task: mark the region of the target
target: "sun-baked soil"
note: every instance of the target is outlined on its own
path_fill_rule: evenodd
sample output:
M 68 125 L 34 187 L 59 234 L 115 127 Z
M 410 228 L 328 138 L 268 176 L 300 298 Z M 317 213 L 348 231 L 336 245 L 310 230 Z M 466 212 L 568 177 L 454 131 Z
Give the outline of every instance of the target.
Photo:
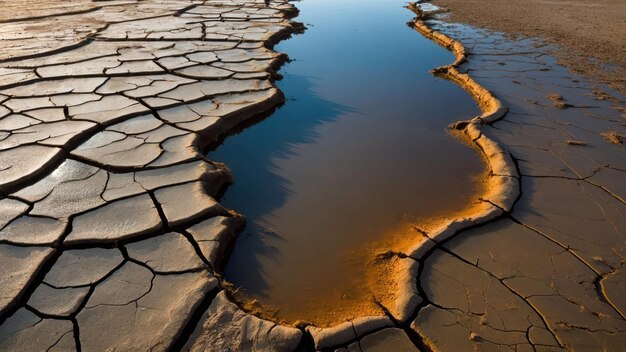
M 626 89 L 626 0 L 601 0 L 595 1 L 573 0 L 436 0 L 432 2 L 450 10 L 450 20 L 510 33 L 541 38 L 562 48 L 556 52 L 556 57 L 573 71 L 595 78 L 609 84 L 623 93 Z

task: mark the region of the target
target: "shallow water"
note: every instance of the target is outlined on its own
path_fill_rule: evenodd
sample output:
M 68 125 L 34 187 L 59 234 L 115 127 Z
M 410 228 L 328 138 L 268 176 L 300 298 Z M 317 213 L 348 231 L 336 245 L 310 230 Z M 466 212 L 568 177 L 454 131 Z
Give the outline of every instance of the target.
M 480 157 L 473 149 L 455 140 L 446 130 L 448 123 L 475 116 L 479 111 L 469 95 L 454 84 L 430 75 L 427 70 L 453 61 L 452 54 L 424 38 L 405 24 L 413 17 L 400 0 L 307 0 L 296 4 L 302 13 L 296 20 L 306 23 L 308 31 L 283 42 L 274 49 L 288 54 L 293 61 L 280 69 L 284 79 L 276 83 L 287 97 L 287 102 L 269 117 L 228 138 L 208 155 L 210 159 L 223 162 L 232 170 L 235 180 L 223 196 L 222 203 L 247 217 L 247 227 L 238 238 L 224 270 L 225 277 L 244 295 L 272 308 L 273 318 L 289 322 L 305 320 L 322 325 L 333 325 L 367 306 L 375 310 L 365 275 L 371 275 L 364 269 L 372 253 L 360 250 L 369 244 L 395 241 L 398 235 L 417 239 L 417 233 L 405 232 L 406 228 L 436 216 L 452 215 L 465 209 L 481 189 L 479 179 L 485 169 Z

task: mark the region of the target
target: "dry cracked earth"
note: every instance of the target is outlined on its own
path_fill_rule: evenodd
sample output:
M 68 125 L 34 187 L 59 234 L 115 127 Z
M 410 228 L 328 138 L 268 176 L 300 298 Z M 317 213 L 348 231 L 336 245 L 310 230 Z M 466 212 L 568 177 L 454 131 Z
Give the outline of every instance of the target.
M 239 215 L 219 205 L 215 198 L 232 177 L 225 166 L 205 159 L 203 149 L 238 124 L 281 103 L 283 97 L 273 86 L 274 70 L 284 57 L 266 48 L 297 28 L 289 19 L 296 14 L 295 7 L 283 0 L 183 1 L 82 1 L 68 5 L 63 1 L 32 2 L 29 12 L 20 6 L 0 21 L 0 193 L 0 351 L 155 351 L 189 349 L 195 351 L 286 351 L 303 350 L 396 351 L 493 351 L 615 351 L 626 345 L 624 246 L 626 227 L 626 155 L 622 142 L 626 132 L 624 99 L 558 67 L 540 43 L 532 40 L 510 41 L 500 34 L 434 20 L 427 25 L 464 43 L 470 59 L 460 67 L 504 102 L 510 110 L 503 119 L 481 129 L 516 160 L 522 192 L 513 209 L 488 223 L 461 230 L 419 257 L 399 254 L 400 260 L 419 262 L 416 297 L 422 302 L 410 316 L 347 324 L 334 331 L 284 326 L 249 315 L 232 302 L 216 269 L 243 220 Z

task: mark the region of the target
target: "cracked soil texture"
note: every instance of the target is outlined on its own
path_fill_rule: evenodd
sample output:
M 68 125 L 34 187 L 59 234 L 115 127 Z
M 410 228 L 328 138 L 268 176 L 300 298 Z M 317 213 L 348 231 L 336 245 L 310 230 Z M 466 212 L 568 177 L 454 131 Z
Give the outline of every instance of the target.
M 543 45 L 532 40 L 511 41 L 500 34 L 436 20 L 425 21 L 429 27 L 463 43 L 468 60 L 457 67 L 495 94 L 510 109 L 503 119 L 483 126 L 480 132 L 499 144 L 515 161 L 522 191 L 513 208 L 488 223 L 458 231 L 444 239 L 431 239 L 429 250 L 395 255 L 408 266 L 417 308 L 401 320 L 390 311 L 389 317 L 350 322 L 329 331 L 281 326 L 246 313 L 231 302 L 216 270 L 243 219 L 215 202 L 215 197 L 231 177 L 225 166 L 203 158 L 202 148 L 242 121 L 276 106 L 283 98 L 271 83 L 274 68 L 284 57 L 265 47 L 294 30 L 295 8 L 283 0 L 166 1 L 153 2 L 132 1 L 78 2 L 70 8 L 59 1 L 33 3 L 33 11 L 23 10 L 1 20 L 0 39 L 5 49 L 0 55 L 0 284 L 0 350 L 22 351 L 179 350 L 209 351 L 264 350 L 286 351 L 319 349 L 378 352 L 391 345 L 403 350 L 466 350 L 557 351 L 620 350 L 626 343 L 624 276 L 626 216 L 626 171 L 624 98 L 571 73 L 556 63 Z
M 625 131 L 624 98 L 619 93 L 572 75 L 549 55 L 549 47 L 537 40 L 510 41 L 504 35 L 463 25 L 432 19 L 426 23 L 429 28 L 463 43 L 468 59 L 459 68 L 497 96 L 510 109 L 503 119 L 483 128 L 483 132 L 508 151 L 515 160 L 521 180 L 521 195 L 513 209 L 497 221 L 460 233 L 454 238 L 437 244 L 436 249 L 419 259 L 422 269 L 418 277 L 424 300 L 411 324 L 426 350 L 508 350 L 515 351 L 560 350 L 579 351 L 620 350 L 626 342 L 624 282 L 618 283 L 624 261 L 626 218 L 624 185 L 626 181 L 626 155 L 621 139 L 607 138 L 608 131 L 623 136 Z
M 215 270 L 243 218 L 219 205 L 214 198 L 231 177 L 226 168 L 203 157 L 203 148 L 240 122 L 277 105 L 284 98 L 273 86 L 274 70 L 285 57 L 266 48 L 295 29 L 289 20 L 297 11 L 285 1 L 163 1 L 155 2 L 133 1 L 78 1 L 3 2 L 11 16 L 1 17 L 0 38 L 4 49 L 0 56 L 0 259 L 2 265 L 0 305 L 0 350 L 25 351 L 103 351 L 163 351 L 183 347 L 205 309 L 237 311 L 237 319 L 219 318 L 232 334 L 242 336 L 237 342 L 218 335 L 203 336 L 195 350 L 213 350 L 219 340 L 226 349 L 239 350 L 237 343 L 252 347 L 284 344 L 286 350 L 294 350 L 300 342 L 302 331 L 289 327 L 280 328 L 240 311 L 225 296 Z
M 556 56 L 559 60 L 573 71 L 606 83 L 626 94 L 626 10 L 626 0 L 598 0 L 592 1 L 576 0 L 435 0 L 432 2 L 450 11 L 450 21 L 465 23 L 478 27 L 500 31 L 511 35 L 541 38 L 559 46 L 554 48 L 550 53 Z

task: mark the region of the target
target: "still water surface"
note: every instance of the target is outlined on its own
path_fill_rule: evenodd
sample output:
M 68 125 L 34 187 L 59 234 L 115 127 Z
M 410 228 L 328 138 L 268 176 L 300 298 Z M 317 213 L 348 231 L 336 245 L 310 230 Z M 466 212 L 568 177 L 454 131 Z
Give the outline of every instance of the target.
M 364 266 L 371 259 L 358 250 L 368 243 L 377 242 L 403 226 L 441 215 L 450 215 L 463 210 L 480 192 L 480 177 L 485 167 L 476 152 L 453 138 L 445 129 L 450 122 L 475 116 L 479 111 L 468 94 L 454 84 L 430 75 L 429 69 L 454 61 L 452 55 L 405 25 L 413 17 L 400 0 L 308 0 L 296 3 L 301 12 L 297 19 L 309 28 L 304 34 L 282 42 L 274 49 L 288 54 L 293 61 L 279 71 L 285 78 L 276 84 L 286 94 L 287 102 L 269 117 L 228 138 L 207 157 L 227 164 L 236 179 L 220 202 L 247 217 L 247 227 L 238 238 L 224 270 L 225 277 L 244 295 L 272 308 L 274 318 L 288 322 L 307 320 L 322 325 L 331 325 L 372 304 Z

